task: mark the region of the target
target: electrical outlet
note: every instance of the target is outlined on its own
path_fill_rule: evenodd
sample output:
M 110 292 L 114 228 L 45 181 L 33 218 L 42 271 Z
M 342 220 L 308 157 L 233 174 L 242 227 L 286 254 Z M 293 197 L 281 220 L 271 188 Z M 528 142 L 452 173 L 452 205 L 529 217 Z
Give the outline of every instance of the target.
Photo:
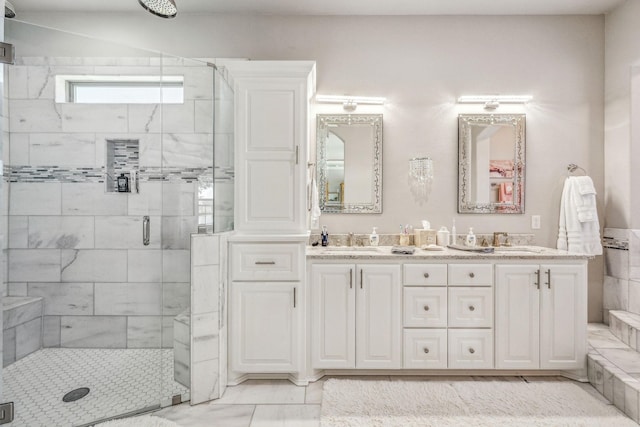
M 540 229 L 541 227 L 541 219 L 540 215 L 532 215 L 531 218 L 531 229 Z

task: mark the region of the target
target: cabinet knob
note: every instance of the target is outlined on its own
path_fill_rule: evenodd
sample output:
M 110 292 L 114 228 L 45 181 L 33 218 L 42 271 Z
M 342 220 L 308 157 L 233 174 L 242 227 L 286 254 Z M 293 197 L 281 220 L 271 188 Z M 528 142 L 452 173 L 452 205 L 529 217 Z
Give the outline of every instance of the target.
M 430 307 L 427 305 L 426 305 L 422 308 L 424 308 L 424 311 L 429 311 Z
M 429 353 L 429 349 L 425 347 L 423 350 L 425 354 L 428 354 Z
M 475 309 L 476 308 L 472 305 L 470 306 L 469 307 L 469 311 L 474 311 Z
M 469 276 L 470 278 L 474 278 L 475 276 L 476 275 L 472 272 L 468 274 L 470 275 Z
M 469 353 L 474 354 L 475 352 L 476 351 L 472 348 L 469 348 Z
M 423 274 L 424 278 L 429 278 L 429 273 L 425 273 Z

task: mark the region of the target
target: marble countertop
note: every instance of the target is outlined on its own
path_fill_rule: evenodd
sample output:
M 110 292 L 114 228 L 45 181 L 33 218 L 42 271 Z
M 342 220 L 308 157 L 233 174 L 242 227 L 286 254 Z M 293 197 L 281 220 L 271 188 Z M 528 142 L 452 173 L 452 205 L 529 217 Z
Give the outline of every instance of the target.
M 329 246 L 325 247 L 319 246 L 306 246 L 306 258 L 320 260 L 324 259 L 333 260 L 347 259 L 364 260 L 387 259 L 418 260 L 477 260 L 484 259 L 488 260 L 503 259 L 515 260 L 522 259 L 531 260 L 568 259 L 579 260 L 593 258 L 589 255 L 572 253 L 556 249 L 537 246 L 517 246 L 496 248 L 494 253 L 471 252 L 449 248 L 437 251 L 415 248 L 415 254 L 391 254 L 391 246 L 380 246 L 376 247 L 366 246 L 359 247 Z

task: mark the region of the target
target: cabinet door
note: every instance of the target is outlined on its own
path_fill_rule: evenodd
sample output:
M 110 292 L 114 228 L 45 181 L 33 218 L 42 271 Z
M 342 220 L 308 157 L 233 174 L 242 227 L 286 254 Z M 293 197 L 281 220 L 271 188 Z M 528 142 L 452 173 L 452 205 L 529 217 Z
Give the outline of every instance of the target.
M 236 81 L 236 137 L 238 142 L 236 180 L 236 231 L 258 231 L 262 230 L 298 232 L 305 230 L 306 171 L 307 117 L 307 81 L 305 77 L 285 79 L 267 77 L 241 78 Z
M 541 321 L 540 348 L 541 360 L 540 367 L 544 369 L 580 369 L 585 367 L 586 355 L 586 336 L 587 314 L 586 294 L 587 290 L 586 277 L 586 264 L 579 265 L 541 265 L 542 278 L 541 289 Z
M 298 366 L 298 332 L 300 299 L 297 293 L 299 282 L 288 283 L 270 282 L 231 282 L 230 328 L 233 332 L 230 337 L 230 361 L 233 370 L 241 372 L 295 372 Z
M 312 367 L 316 369 L 325 368 L 355 368 L 355 289 L 356 285 L 355 276 L 355 265 L 322 265 L 316 264 L 311 267 L 311 288 L 312 296 L 311 313 Z
M 537 273 L 539 265 L 496 265 L 496 318 L 495 324 L 496 346 L 496 369 L 539 369 L 539 307 L 540 293 Z
M 375 369 L 391 369 L 402 368 L 402 326 L 401 321 L 402 303 L 401 298 L 402 294 L 401 273 L 400 265 L 359 265 L 356 304 L 356 368 Z

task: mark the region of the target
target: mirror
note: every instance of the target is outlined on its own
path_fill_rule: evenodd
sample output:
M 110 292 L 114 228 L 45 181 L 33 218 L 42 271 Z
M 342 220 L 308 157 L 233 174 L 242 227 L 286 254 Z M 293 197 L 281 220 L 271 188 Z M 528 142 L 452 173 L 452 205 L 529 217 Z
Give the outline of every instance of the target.
M 382 213 L 382 114 L 369 115 L 343 114 L 341 115 L 317 115 L 317 174 L 320 208 L 323 213 Z
M 459 174 L 458 213 L 490 213 L 513 214 L 524 213 L 524 195 L 525 139 L 525 114 L 461 114 L 458 119 L 459 129 Z

